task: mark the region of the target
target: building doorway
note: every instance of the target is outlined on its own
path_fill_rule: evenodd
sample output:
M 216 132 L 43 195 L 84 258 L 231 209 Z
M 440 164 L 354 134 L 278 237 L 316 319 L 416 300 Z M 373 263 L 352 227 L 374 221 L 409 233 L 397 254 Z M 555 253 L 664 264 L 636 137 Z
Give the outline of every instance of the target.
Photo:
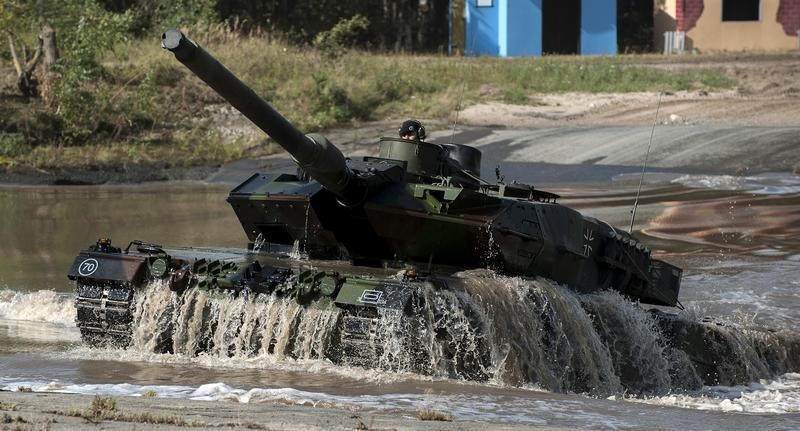
M 578 54 L 580 50 L 581 1 L 582 0 L 542 0 L 542 54 Z

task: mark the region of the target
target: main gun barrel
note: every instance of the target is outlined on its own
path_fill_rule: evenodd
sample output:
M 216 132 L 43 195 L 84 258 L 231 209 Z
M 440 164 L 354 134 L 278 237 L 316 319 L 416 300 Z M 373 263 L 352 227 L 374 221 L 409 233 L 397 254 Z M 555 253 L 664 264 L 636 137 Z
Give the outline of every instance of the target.
M 349 169 L 342 153 L 324 137 L 316 134 L 305 135 L 239 79 L 223 65 L 197 44 L 176 30 L 169 30 L 162 34 L 162 47 L 172 52 L 178 60 L 286 150 L 307 173 L 324 187 L 337 195 L 343 203 L 350 205 L 359 204 L 364 198 L 367 191 L 365 182 Z

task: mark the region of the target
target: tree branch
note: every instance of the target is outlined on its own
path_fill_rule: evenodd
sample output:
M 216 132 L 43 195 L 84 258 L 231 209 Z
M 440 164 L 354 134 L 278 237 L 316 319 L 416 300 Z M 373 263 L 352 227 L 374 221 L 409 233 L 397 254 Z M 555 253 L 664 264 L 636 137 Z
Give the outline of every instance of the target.
M 30 61 L 27 62 L 24 71 L 26 74 L 30 74 L 33 70 L 38 62 L 42 54 L 43 38 L 40 36 L 38 39 L 38 45 L 33 56 Z
M 9 46 L 10 51 L 12 56 L 12 61 L 18 76 L 23 75 L 23 69 L 17 55 L 16 48 L 13 36 L 11 32 L 7 30 L 7 35 Z

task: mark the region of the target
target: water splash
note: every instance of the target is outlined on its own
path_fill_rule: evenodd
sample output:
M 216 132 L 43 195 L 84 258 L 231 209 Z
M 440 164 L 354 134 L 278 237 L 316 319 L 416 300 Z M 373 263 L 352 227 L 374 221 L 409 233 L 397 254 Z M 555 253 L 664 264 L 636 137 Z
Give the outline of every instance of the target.
M 304 241 L 301 245 L 301 240 L 294 240 L 291 250 L 288 254 L 289 257 L 296 260 L 308 260 L 309 256 L 305 249 Z
M 159 344 L 163 342 L 163 332 L 170 320 L 170 314 L 176 298 L 172 291 L 168 288 L 168 281 L 159 280 L 148 285 L 143 292 L 137 295 L 133 308 L 134 321 L 132 326 L 133 330 L 132 338 L 134 346 L 139 350 L 148 351 L 156 350 Z
M 653 315 L 640 307 L 632 306 L 630 302 L 614 290 L 597 294 L 587 295 L 582 298 L 582 305 L 596 322 L 595 328 L 606 346 L 614 346 L 610 351 L 615 369 L 625 388 L 637 394 L 663 394 L 679 388 L 696 388 L 702 385 L 702 381 L 697 375 L 688 357 L 682 351 L 673 349 L 667 345 L 667 341 L 658 328 Z
M 263 249 L 266 244 L 267 246 L 267 241 L 263 234 L 264 233 L 258 233 L 258 234 L 254 241 L 253 240 L 253 245 L 252 247 L 254 252 L 264 251 L 268 251 Z
M 280 359 L 285 356 L 306 359 L 321 359 L 324 355 L 339 316 L 339 309 L 331 304 L 321 307 L 302 307 L 292 299 L 273 295 L 236 295 L 232 293 L 191 289 L 182 295 L 171 291 L 158 283 L 153 283 L 137 295 L 134 311 L 134 330 L 131 344 L 134 349 L 146 352 L 173 352 L 186 355 L 204 354 L 210 356 L 247 358 L 256 356 L 273 355 Z
M 302 253 L 308 255 L 307 248 L 309 233 L 309 228 L 310 208 L 311 204 L 310 203 L 310 197 L 309 200 L 306 204 L 306 208 L 304 218 L 304 223 L 302 243 Z
M 0 318 L 16 320 L 35 321 L 59 324 L 65 326 L 74 327 L 76 314 L 73 295 L 60 293 L 50 290 L 43 290 L 31 292 L 19 292 L 3 288 L 0 292 Z
M 494 363 L 497 373 L 496 378 L 515 385 L 534 382 L 549 390 L 561 392 L 568 391 L 588 392 L 600 394 L 615 393 L 621 389 L 619 380 L 614 370 L 610 353 L 594 329 L 591 318 L 582 308 L 576 293 L 541 279 L 532 281 L 523 279 L 497 276 L 487 271 L 469 271 L 463 274 L 464 286 L 486 311 L 494 329 L 491 342 L 495 359 L 504 358 Z
M 480 308 L 464 292 L 451 290 L 439 290 L 423 287 L 409 314 L 393 309 L 379 309 L 375 330 L 366 344 L 370 350 L 377 352 L 377 367 L 402 372 L 414 372 L 442 377 L 466 380 L 486 380 L 494 371 L 487 368 L 487 364 L 495 363 L 487 349 L 491 331 Z
M 144 352 L 172 352 L 188 356 L 201 355 L 222 358 L 281 360 L 329 360 L 346 365 L 363 365 L 403 373 L 412 373 L 459 380 L 491 381 L 505 385 L 521 386 L 533 383 L 547 390 L 559 392 L 580 392 L 603 396 L 625 393 L 658 395 L 698 389 L 705 383 L 735 385 L 796 370 L 800 365 L 800 341 L 792 341 L 782 335 L 731 324 L 702 323 L 691 315 L 662 317 L 635 304 L 613 291 L 583 295 L 543 279 L 533 280 L 500 276 L 488 270 L 461 271 L 443 285 L 417 286 L 410 306 L 406 310 L 380 309 L 359 317 L 368 319 L 373 326 L 367 339 L 357 345 L 362 360 L 355 361 L 342 351 L 342 320 L 347 312 L 330 302 L 301 307 L 294 299 L 264 294 L 240 294 L 192 289 L 180 295 L 156 282 L 136 296 L 132 349 Z

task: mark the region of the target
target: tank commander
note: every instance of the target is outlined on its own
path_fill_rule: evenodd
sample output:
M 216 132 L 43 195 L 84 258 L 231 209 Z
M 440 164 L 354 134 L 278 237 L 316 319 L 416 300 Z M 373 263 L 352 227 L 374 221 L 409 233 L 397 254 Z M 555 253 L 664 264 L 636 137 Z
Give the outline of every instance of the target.
M 426 137 L 425 127 L 417 120 L 413 119 L 409 119 L 402 123 L 399 129 L 399 136 L 403 139 L 407 140 L 424 141 Z

